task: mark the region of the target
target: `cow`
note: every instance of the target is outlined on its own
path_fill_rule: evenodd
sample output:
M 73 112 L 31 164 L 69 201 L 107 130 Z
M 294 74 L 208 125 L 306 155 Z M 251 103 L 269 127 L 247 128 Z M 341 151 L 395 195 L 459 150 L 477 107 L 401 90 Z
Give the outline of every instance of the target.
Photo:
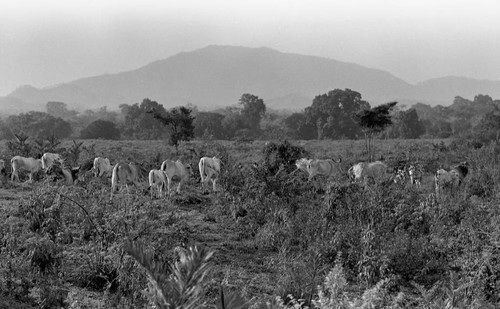
M 338 163 L 331 159 L 312 159 L 307 163 L 307 167 L 306 169 L 309 174 L 308 181 L 312 180 L 316 175 L 324 176 L 328 177 L 333 175 L 336 170 L 336 164 L 337 164 L 341 163 L 341 159 L 339 159 Z
M 111 184 L 112 182 L 110 201 L 112 201 L 114 192 L 116 191 L 118 185 L 121 184 L 121 185 L 125 184 L 128 193 L 129 192 L 128 185 L 130 183 L 134 184 L 134 185 L 138 191 L 139 187 L 140 187 L 139 182 L 139 168 L 133 163 L 128 163 L 118 162 L 114 167 L 112 171 Z
M 55 153 L 44 153 L 42 156 L 41 161 L 42 159 L 42 169 L 45 170 L 51 166 L 56 161 L 62 164 L 64 163 L 64 161 L 59 154 Z
M 94 177 L 103 177 L 101 176 L 105 174 L 108 175 L 112 172 L 112 167 L 108 158 L 98 157 L 96 157 L 93 163 Z
M 300 170 L 301 170 L 309 174 L 308 167 L 312 159 L 302 158 L 295 161 L 295 164 L 297 168 L 294 172 Z
M 216 182 L 220 173 L 220 167 L 221 163 L 220 159 L 214 156 L 213 158 L 207 157 L 202 157 L 199 162 L 199 170 L 201 179 L 202 189 L 203 191 L 205 188 L 205 183 L 211 180 L 213 185 L 213 191 L 216 192 Z
M 13 182 L 16 178 L 19 182 L 19 176 L 18 174 L 19 170 L 25 170 L 29 172 L 29 182 L 33 182 L 33 175 L 41 169 L 42 169 L 42 159 L 27 158 L 19 156 L 14 156 L 11 160 L 11 164 L 12 170 L 11 179 Z
M 151 169 L 148 176 L 149 184 L 149 190 L 151 194 L 151 199 L 153 199 L 153 196 L 154 192 L 153 187 L 157 188 L 159 198 L 161 198 L 163 194 L 163 189 L 166 185 L 167 181 L 165 173 L 163 171 L 155 169 Z
M 468 162 L 462 162 L 457 165 L 453 167 L 449 172 L 443 169 L 439 169 L 436 173 L 434 178 L 435 184 L 436 196 L 439 196 L 442 192 L 444 188 L 452 189 L 457 187 L 461 184 L 463 180 L 468 174 Z
M 170 195 L 170 191 L 171 184 L 173 177 L 177 176 L 180 180 L 177 189 L 177 193 L 180 193 L 180 190 L 183 183 L 188 180 L 189 176 L 192 175 L 192 169 L 189 164 L 185 165 L 179 160 L 175 161 L 170 160 L 166 160 L 161 164 L 161 169 L 165 174 L 167 178 L 167 184 L 168 194 Z
M 387 176 L 387 165 L 380 161 L 376 161 L 371 163 L 361 162 L 351 167 L 348 171 L 350 178 L 354 181 L 362 181 L 366 184 L 369 178 L 375 181 L 384 180 Z
M 56 177 L 57 178 L 64 179 L 66 185 L 73 185 L 78 178 L 79 167 L 70 169 L 64 166 L 58 162 L 54 162 L 51 166 L 47 168 L 46 173 L 48 175 L 55 175 Z

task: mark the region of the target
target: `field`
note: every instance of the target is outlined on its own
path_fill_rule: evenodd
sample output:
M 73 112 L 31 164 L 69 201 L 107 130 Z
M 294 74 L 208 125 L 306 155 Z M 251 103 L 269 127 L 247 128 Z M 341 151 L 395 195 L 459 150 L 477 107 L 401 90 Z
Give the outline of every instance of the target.
M 417 163 L 424 173 L 420 189 L 408 183 L 395 183 L 391 180 L 366 186 L 351 183 L 347 176 L 347 169 L 355 163 L 366 160 L 363 141 L 337 141 L 243 142 L 197 141 L 182 143 L 177 151 L 162 141 L 115 141 L 93 140 L 84 142 L 87 150 L 79 152 L 78 163 L 99 155 L 110 158 L 112 163 L 131 160 L 142 163 L 144 169 L 157 168 L 164 159 L 179 159 L 196 167 L 200 156 L 220 156 L 223 162 L 218 192 L 203 193 L 197 171 L 179 195 L 154 200 L 143 190 L 147 187 L 145 177 L 139 190 L 122 191 L 110 202 L 110 180 L 91 177 L 90 173 L 75 186 L 66 186 L 45 177 L 33 184 L 2 181 L 0 188 L 0 308 L 154 308 L 153 304 L 159 297 L 138 260 L 155 275 L 162 271 L 164 283 L 173 278 L 174 270 L 158 265 L 174 265 L 194 245 L 214 251 L 204 276 L 194 283 L 201 289 L 194 306 L 180 305 L 171 308 L 221 308 L 221 289 L 228 308 L 284 308 L 298 303 L 315 308 L 497 308 L 500 304 L 500 227 L 499 223 L 500 179 L 500 144 L 479 145 L 463 140 L 376 140 L 376 156 L 392 168 Z M 342 159 L 336 174 L 328 179 L 320 177 L 308 182 L 305 174 L 293 172 L 294 159 L 302 157 Z M 469 161 L 471 171 L 460 186 L 448 188 L 438 197 L 434 190 L 434 173 L 439 167 L 448 168 L 461 161 Z M 141 248 L 139 260 L 131 257 L 127 248 L 132 242 Z M 1 156 L 6 162 L 10 157 L 5 144 L 0 144 Z M 65 140 L 60 146 L 69 149 L 75 143 Z M 249 168 L 252 162 L 259 162 L 258 168 Z

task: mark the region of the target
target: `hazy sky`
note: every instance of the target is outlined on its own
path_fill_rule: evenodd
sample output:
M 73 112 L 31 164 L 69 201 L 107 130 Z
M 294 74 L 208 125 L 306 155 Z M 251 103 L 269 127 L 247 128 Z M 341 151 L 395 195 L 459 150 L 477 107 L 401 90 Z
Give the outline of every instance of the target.
M 6 95 L 21 85 L 29 84 L 39 88 L 84 77 L 132 70 L 156 60 L 163 59 L 183 51 L 191 51 L 211 44 L 256 47 L 269 47 L 280 51 L 325 57 L 387 71 L 411 83 L 431 78 L 453 75 L 484 79 L 500 79 L 500 1 L 494 0 L 317 0 L 278 0 L 240 1 L 236 0 L 124 1 L 88 0 L 74 1 L 49 0 L 0 0 L 0 96 Z

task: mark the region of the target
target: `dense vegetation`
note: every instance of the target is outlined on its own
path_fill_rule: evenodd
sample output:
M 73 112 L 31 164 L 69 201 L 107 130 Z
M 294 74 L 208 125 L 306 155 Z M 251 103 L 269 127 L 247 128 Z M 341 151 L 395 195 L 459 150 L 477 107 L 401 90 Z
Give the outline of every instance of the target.
M 108 203 L 110 180 L 90 178 L 74 186 L 66 187 L 45 178 L 32 185 L 3 182 L 3 191 L 18 195 L 2 201 L 0 233 L 0 307 L 19 308 L 90 308 L 103 307 L 132 308 L 151 307 L 154 302 L 157 308 L 220 308 L 223 301 L 226 308 L 278 308 L 306 306 L 317 308 L 493 308 L 499 307 L 500 257 L 498 250 L 500 214 L 498 210 L 500 145 L 494 142 L 480 147 L 463 139 L 444 142 L 390 140 L 377 142 L 378 152 L 391 167 L 417 163 L 425 173 L 422 188 L 390 181 L 365 186 L 350 183 L 345 172 L 351 164 L 367 159 L 362 141 L 294 142 L 219 142 L 208 140 L 180 144 L 178 151 L 158 141 L 130 141 L 52 142 L 53 146 L 72 154 L 78 163 L 103 153 L 114 162 L 131 157 L 148 167 L 157 167 L 164 158 L 178 158 L 195 165 L 200 157 L 217 155 L 224 161 L 219 192 L 204 195 L 193 179 L 181 195 L 154 200 L 140 192 L 118 194 L 112 203 Z M 439 198 L 434 195 L 432 176 L 440 164 L 446 167 L 465 159 L 470 162 L 471 170 L 461 187 L 449 190 Z M 302 157 L 343 157 L 337 174 L 329 179 L 319 178 L 308 183 L 302 172 L 294 172 L 293 160 Z M 0 156 L 6 158 L 13 155 L 5 145 Z M 25 150 L 30 154 L 38 151 L 28 145 Z M 257 160 L 258 167 L 248 164 Z
M 7 117 L 0 121 L 0 139 L 9 139 L 22 132 L 36 138 L 45 138 L 52 135 L 61 138 L 141 139 L 146 140 L 169 139 L 174 146 L 181 140 L 188 140 L 193 136 L 197 138 L 210 138 L 219 140 L 284 139 L 356 139 L 363 138 L 366 132 L 356 119 L 358 114 L 371 108 L 370 103 L 364 100 L 359 92 L 349 89 L 335 89 L 324 94 L 317 95 L 310 106 L 299 112 L 276 111 L 268 108 L 262 98 L 248 93 L 243 94 L 236 105 L 213 111 L 199 111 L 196 106 L 188 105 L 181 108 L 166 109 L 163 104 L 146 98 L 141 103 L 120 105 L 120 111 L 108 111 L 105 106 L 99 110 L 71 111 L 64 102 L 47 102 L 46 112 L 29 112 Z M 390 138 L 446 138 L 450 137 L 473 138 L 482 142 L 498 138 L 500 110 L 500 100 L 494 100 L 487 95 L 478 94 L 472 101 L 461 97 L 456 97 L 450 106 L 431 106 L 419 103 L 409 107 L 396 105 L 391 111 L 392 125 L 379 136 Z M 190 122 L 189 130 L 181 132 L 173 123 Z

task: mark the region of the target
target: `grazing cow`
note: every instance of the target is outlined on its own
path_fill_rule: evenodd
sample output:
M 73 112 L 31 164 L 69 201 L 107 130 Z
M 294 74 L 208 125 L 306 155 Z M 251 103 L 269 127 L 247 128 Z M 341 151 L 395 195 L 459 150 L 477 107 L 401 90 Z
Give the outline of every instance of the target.
M 29 172 L 29 182 L 33 182 L 33 174 L 42 169 L 42 159 L 27 158 L 19 156 L 16 156 L 11 159 L 11 164 L 12 170 L 11 179 L 13 182 L 16 178 L 19 182 L 19 176 L 18 174 L 19 170 L 25 170 Z
M 213 191 L 216 192 L 216 182 L 220 173 L 220 167 L 221 163 L 220 159 L 219 159 L 214 156 L 213 158 L 207 157 L 202 157 L 199 162 L 199 169 L 201 180 L 202 186 L 202 190 L 206 189 L 205 188 L 205 183 L 211 179 L 213 186 Z
M 95 177 L 101 177 L 105 174 L 109 175 L 112 171 L 112 167 L 108 158 L 98 157 L 97 156 L 94 160 L 93 164 L 94 174 Z
M 69 169 L 63 166 L 59 162 L 55 162 L 46 170 L 46 174 L 51 175 L 55 175 L 56 177 L 57 178 L 64 179 L 66 185 L 73 185 L 77 179 L 78 177 L 79 168 L 73 168 Z
M 295 164 L 297 168 L 294 172 L 298 170 L 301 170 L 309 174 L 308 167 L 312 159 L 300 158 L 302 159 L 296 160 Z
M 386 175 L 387 167 L 385 163 L 378 161 L 369 163 L 361 162 L 351 167 L 348 171 L 349 176 L 355 181 L 363 181 L 367 183 L 368 179 L 371 179 L 375 181 L 384 179 L 388 176 Z
M 177 193 L 180 193 L 180 190 L 183 183 L 188 180 L 189 176 L 192 175 L 192 169 L 189 164 L 185 165 L 179 160 L 175 161 L 170 160 L 166 160 L 161 164 L 161 169 L 165 174 L 167 178 L 167 186 L 169 196 L 170 194 L 170 188 L 173 177 L 176 176 L 180 178 L 179 184 L 177 188 Z
M 333 174 L 336 170 L 335 164 L 341 163 L 341 159 L 337 162 L 331 159 L 324 159 L 326 160 L 318 159 L 312 159 L 307 163 L 307 167 L 306 169 L 309 174 L 309 180 L 312 180 L 314 176 L 319 175 L 328 177 L 333 175 Z
M 468 162 L 461 162 L 461 163 L 452 168 L 449 172 L 443 169 L 439 169 L 436 173 L 434 178 L 435 184 L 436 195 L 439 196 L 443 189 L 448 187 L 448 188 L 452 189 L 459 186 L 468 173 Z
M 46 170 L 48 168 L 56 161 L 62 164 L 64 163 L 64 161 L 59 154 L 55 153 L 44 153 L 42 156 L 41 161 L 42 159 L 42 169 Z
M 139 170 L 137 166 L 133 163 L 126 164 L 128 163 L 118 162 L 114 167 L 112 171 L 112 175 L 111 180 L 112 183 L 110 200 L 113 200 L 113 195 L 117 188 L 118 184 L 125 185 L 128 193 L 129 192 L 128 185 L 129 183 L 133 183 L 138 190 L 140 186 L 138 181 L 139 179 Z
M 149 178 L 149 190 L 151 194 L 151 199 L 153 199 L 153 187 L 157 188 L 159 198 L 161 198 L 163 194 L 163 187 L 165 187 L 167 182 L 166 176 L 164 172 L 160 170 L 155 169 L 151 169 L 149 173 L 148 180 Z
M 442 191 L 446 188 L 453 189 L 454 187 L 458 187 L 460 180 L 457 174 L 453 172 L 453 174 L 450 170 L 450 172 L 443 169 L 439 169 L 436 173 L 434 178 L 435 182 L 435 186 L 436 194 L 438 197 Z

